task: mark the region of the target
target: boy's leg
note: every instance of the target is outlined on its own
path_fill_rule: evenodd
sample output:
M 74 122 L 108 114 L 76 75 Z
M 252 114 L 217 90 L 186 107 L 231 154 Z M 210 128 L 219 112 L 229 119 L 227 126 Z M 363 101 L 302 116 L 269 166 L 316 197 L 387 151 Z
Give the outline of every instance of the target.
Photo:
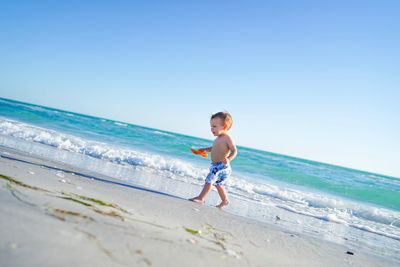
M 210 183 L 205 183 L 205 184 L 201 192 L 197 197 L 189 199 L 191 200 L 191 201 L 199 203 L 204 203 L 205 198 L 209 192 L 210 192 L 212 188 L 212 184 Z
M 215 185 L 216 188 L 221 199 L 221 203 L 220 204 L 215 207 L 217 207 L 221 209 L 228 205 L 230 201 L 229 200 L 226 191 L 223 186 L 219 185 Z

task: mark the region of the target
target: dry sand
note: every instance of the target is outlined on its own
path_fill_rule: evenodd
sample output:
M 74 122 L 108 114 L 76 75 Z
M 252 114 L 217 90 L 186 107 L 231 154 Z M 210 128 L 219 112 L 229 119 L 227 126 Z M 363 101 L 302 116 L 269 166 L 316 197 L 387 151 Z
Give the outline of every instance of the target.
M 118 180 L 48 161 L 12 150 L 0 147 L 0 240 L 0 266 L 177 266 L 336 266 L 399 266 L 399 262 L 360 251 L 351 251 L 354 255 L 348 254 L 348 248 L 304 235 L 292 233 L 276 226 L 233 215 L 210 206 L 204 206 L 176 197 L 134 186 L 127 186 Z

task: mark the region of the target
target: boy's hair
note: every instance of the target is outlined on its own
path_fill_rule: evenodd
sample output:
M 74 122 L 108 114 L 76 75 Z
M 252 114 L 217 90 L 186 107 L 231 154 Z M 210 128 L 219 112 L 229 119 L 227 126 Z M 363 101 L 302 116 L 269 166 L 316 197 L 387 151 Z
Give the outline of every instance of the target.
M 224 127 L 226 127 L 227 130 L 231 130 L 229 129 L 231 128 L 233 123 L 232 116 L 227 112 L 219 112 L 214 114 L 210 117 L 212 118 L 210 119 L 219 118 L 222 120 Z

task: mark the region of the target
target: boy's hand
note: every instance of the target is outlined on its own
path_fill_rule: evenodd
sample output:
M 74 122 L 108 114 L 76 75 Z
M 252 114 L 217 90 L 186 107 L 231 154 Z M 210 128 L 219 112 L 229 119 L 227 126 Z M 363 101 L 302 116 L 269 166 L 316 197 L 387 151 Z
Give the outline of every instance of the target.
M 224 158 L 222 162 L 225 164 L 229 164 L 230 162 L 230 160 L 228 158 Z

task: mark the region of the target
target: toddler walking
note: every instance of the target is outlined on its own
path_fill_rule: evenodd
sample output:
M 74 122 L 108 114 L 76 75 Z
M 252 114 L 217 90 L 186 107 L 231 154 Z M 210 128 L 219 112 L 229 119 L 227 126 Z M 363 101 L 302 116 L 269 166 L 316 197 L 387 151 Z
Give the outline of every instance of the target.
M 227 112 L 219 112 L 212 115 L 210 121 L 211 131 L 216 138 L 213 143 L 212 147 L 202 148 L 198 151 L 204 151 L 211 152 L 211 159 L 212 161 L 209 172 L 205 180 L 204 187 L 198 196 L 190 199 L 192 201 L 203 204 L 207 195 L 211 190 L 213 185 L 215 186 L 221 199 L 221 203 L 217 207 L 222 209 L 230 203 L 225 189 L 223 185 L 226 180 L 230 176 L 232 171 L 231 169 L 230 162 L 237 156 L 237 150 L 233 140 L 228 133 L 232 125 L 232 116 Z

